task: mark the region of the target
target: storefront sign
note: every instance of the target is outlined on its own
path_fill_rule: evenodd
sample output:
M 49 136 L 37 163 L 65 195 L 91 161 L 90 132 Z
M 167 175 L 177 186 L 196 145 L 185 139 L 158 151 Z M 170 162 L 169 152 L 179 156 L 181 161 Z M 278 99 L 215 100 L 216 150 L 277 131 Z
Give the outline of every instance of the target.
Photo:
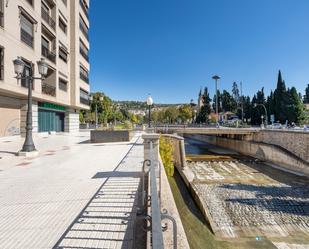
M 51 109 L 63 111 L 65 111 L 66 107 L 64 106 L 59 105 L 51 103 L 45 102 L 39 102 L 39 107 L 41 107 Z

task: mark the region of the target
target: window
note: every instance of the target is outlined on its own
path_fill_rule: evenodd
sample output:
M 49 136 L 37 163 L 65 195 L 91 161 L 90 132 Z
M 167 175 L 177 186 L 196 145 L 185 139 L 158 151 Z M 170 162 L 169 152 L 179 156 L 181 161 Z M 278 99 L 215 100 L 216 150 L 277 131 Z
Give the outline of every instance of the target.
M 66 7 L 67 5 L 67 0 L 62 0 L 62 2 L 63 2 Z
M 31 76 L 33 75 L 32 64 L 31 62 L 24 60 L 23 60 L 25 64 L 24 69 L 23 75 L 24 77 L 27 76 Z M 26 87 L 24 88 L 28 88 L 29 84 L 29 80 L 27 79 L 21 79 L 21 86 Z M 33 80 L 32 82 L 32 89 L 34 89 Z
M 0 0 L 0 26 L 3 27 L 4 27 L 4 0 Z
M 66 92 L 67 90 L 67 81 L 61 78 L 59 78 L 59 89 Z
M 80 41 L 80 53 L 88 62 L 89 60 L 88 54 L 88 50 L 87 48 L 81 40 Z
M 21 21 L 21 41 L 22 41 L 28 45 L 28 46 L 33 47 L 34 38 L 33 35 L 33 28 L 34 24 L 25 16 L 22 13 L 20 17 Z
M 27 0 L 28 3 L 32 6 L 33 6 L 33 0 Z
M 84 0 L 80 0 L 80 5 L 83 11 L 87 18 L 88 18 L 88 7 L 85 1 Z
M 67 31 L 67 25 L 59 16 L 59 27 L 66 35 Z
M 66 64 L 67 62 L 67 58 L 68 60 L 67 52 L 64 48 L 60 46 L 59 49 L 59 58 L 62 59 Z
M 80 78 L 87 83 L 89 83 L 89 79 L 88 72 L 81 64 L 80 67 Z
M 88 92 L 81 88 L 80 89 L 80 103 L 87 105 L 91 104 L 89 102 L 89 94 Z
M 79 23 L 80 29 L 84 35 L 87 39 L 88 41 L 88 28 L 85 22 L 81 16 L 79 18 Z
M 0 47 L 0 80 L 3 80 L 4 78 L 4 48 L 2 47 Z

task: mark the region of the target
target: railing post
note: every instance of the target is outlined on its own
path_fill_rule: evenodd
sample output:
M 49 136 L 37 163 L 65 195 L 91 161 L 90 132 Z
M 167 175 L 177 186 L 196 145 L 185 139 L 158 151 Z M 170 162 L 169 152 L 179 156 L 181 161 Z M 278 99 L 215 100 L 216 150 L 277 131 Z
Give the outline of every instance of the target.
M 153 159 L 157 169 L 157 167 L 159 159 L 159 140 L 160 136 L 159 134 L 151 133 L 146 133 L 148 134 L 143 134 L 142 137 L 144 141 L 144 160 L 149 160 Z M 150 142 L 152 142 L 152 152 L 153 154 L 151 159 L 150 150 Z

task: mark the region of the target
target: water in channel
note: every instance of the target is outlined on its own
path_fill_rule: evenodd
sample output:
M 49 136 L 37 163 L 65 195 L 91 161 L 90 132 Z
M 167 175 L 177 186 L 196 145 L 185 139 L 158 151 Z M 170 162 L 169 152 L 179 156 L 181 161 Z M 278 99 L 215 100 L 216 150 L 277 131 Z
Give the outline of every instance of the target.
M 173 177 L 169 177 L 169 181 L 174 197 L 191 249 L 232 249 L 262 248 L 276 248 L 268 240 L 256 241 L 253 239 L 233 239 L 226 241 L 220 240 L 214 235 L 208 222 L 205 218 L 192 197 L 190 191 L 184 183 L 179 173 L 176 170 Z M 221 153 L 225 154 L 228 152 L 221 148 L 216 147 L 207 143 L 188 138 L 185 138 L 185 147 L 187 156 L 193 156 L 197 158 L 200 156 L 222 155 Z

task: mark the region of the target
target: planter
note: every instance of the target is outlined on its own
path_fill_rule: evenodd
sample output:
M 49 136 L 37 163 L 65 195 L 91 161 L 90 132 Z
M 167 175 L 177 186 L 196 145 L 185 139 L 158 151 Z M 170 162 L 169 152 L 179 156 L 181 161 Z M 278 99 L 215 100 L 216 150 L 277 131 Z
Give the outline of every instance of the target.
M 90 137 L 91 143 L 98 143 L 117 142 L 121 142 L 130 141 L 133 136 L 133 131 L 129 130 L 113 130 L 115 131 L 109 130 L 91 130 L 90 133 Z

